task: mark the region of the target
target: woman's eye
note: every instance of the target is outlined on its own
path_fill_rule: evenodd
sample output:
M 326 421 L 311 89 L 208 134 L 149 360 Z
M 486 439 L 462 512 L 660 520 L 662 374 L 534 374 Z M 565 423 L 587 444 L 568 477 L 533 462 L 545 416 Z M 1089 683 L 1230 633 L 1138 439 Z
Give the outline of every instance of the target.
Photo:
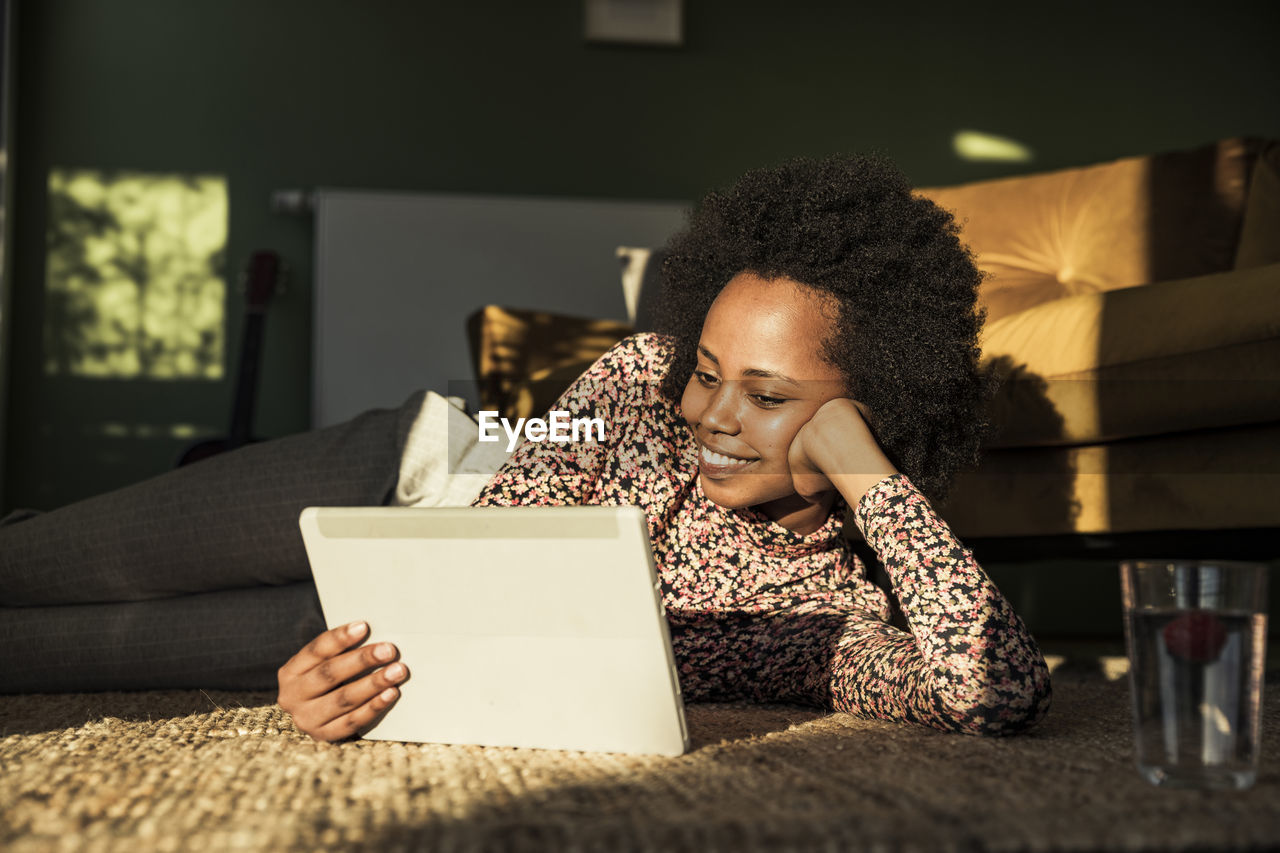
M 705 371 L 695 371 L 694 375 L 703 386 L 708 387 L 712 387 L 718 384 L 718 378 L 712 374 Z
M 786 402 L 785 398 L 774 397 L 767 395 L 757 394 L 752 396 L 754 401 L 763 408 L 774 408 Z

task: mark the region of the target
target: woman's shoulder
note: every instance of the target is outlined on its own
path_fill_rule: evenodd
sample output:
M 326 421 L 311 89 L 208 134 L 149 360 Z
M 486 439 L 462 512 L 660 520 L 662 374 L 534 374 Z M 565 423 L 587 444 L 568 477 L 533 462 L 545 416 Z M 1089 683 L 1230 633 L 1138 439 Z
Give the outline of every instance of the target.
M 675 339 L 670 336 L 653 332 L 639 332 L 626 337 L 613 346 L 610 352 L 629 354 L 645 362 L 661 364 L 665 365 L 670 359 L 674 353 Z
M 616 344 L 600 358 L 596 365 L 605 368 L 613 375 L 640 380 L 661 380 L 667 374 L 674 351 L 674 339 L 669 336 L 650 332 L 640 332 L 627 337 Z

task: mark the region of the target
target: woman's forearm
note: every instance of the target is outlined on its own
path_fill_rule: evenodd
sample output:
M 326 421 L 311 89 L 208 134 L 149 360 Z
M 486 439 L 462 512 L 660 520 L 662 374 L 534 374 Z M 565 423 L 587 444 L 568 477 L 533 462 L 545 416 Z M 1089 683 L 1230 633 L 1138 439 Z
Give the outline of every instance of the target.
M 870 486 L 856 506 L 856 520 L 887 571 L 911 631 L 909 640 L 900 636 L 895 643 L 900 674 L 885 673 L 885 678 L 921 695 L 899 697 L 903 705 L 939 714 L 944 720 L 921 720 L 976 733 L 993 734 L 1013 732 L 1035 723 L 1047 710 L 1050 693 L 1048 673 L 1038 646 L 1003 595 L 906 477 L 897 474 Z

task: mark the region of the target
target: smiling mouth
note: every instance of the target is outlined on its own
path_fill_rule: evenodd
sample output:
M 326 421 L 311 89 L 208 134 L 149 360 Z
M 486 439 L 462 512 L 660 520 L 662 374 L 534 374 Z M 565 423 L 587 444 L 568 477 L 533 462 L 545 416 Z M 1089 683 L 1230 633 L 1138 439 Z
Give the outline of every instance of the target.
M 712 451 L 703 445 L 700 450 L 700 461 L 702 470 L 715 474 L 720 475 L 736 472 L 756 460 L 729 456 Z

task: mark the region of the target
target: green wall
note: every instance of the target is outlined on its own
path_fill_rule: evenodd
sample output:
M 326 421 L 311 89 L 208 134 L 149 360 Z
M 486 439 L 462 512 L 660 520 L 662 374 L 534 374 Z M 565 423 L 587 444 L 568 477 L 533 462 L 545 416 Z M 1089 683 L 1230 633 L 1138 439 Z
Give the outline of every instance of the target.
M 487 3 L 304 0 L 20 0 L 17 12 L 12 360 L 3 500 L 6 506 L 50 507 L 166 469 L 183 442 L 145 437 L 102 439 L 90 426 L 103 422 L 223 424 L 232 382 L 138 382 L 46 378 L 41 373 L 46 185 L 51 168 L 127 169 L 226 176 L 230 194 L 229 268 L 237 267 L 257 246 L 278 249 L 291 268 L 291 280 L 269 314 L 257 432 L 270 437 L 306 428 L 309 399 L 311 239 L 309 220 L 270 212 L 272 190 L 322 186 L 606 197 L 691 198 L 748 168 L 798 154 L 873 148 L 889 153 L 919 184 L 944 184 L 1190 146 L 1239 133 L 1280 137 L 1280 69 L 1272 31 L 1255 18 L 1256 4 L 1240 2 L 1140 4 L 925 4 L 688 0 L 685 48 L 654 50 L 583 43 L 580 0 L 495 0 Z M 965 127 L 1008 136 L 1032 147 L 1035 161 L 1017 166 L 965 163 L 951 154 L 951 135 Z M 237 341 L 242 298 L 233 291 L 228 300 L 229 342 Z

